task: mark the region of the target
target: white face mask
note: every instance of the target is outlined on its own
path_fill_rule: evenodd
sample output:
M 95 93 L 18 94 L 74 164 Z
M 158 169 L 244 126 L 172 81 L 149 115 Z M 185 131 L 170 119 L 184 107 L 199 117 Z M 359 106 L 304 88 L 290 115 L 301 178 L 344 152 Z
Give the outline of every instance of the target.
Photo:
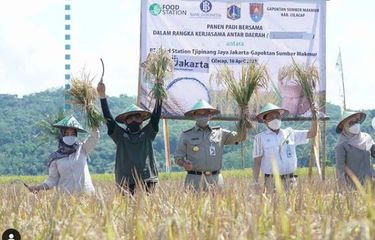
M 67 145 L 71 146 L 72 145 L 76 142 L 76 138 L 78 137 L 74 136 L 64 136 L 63 138 L 63 142 Z
M 360 125 L 361 124 L 357 123 L 348 128 L 349 133 L 355 134 L 359 134 L 361 130 L 360 129 Z
M 269 122 L 268 123 L 268 127 L 272 129 L 272 130 L 276 130 L 280 129 L 282 121 L 281 123 L 281 120 L 277 119 L 275 119 Z

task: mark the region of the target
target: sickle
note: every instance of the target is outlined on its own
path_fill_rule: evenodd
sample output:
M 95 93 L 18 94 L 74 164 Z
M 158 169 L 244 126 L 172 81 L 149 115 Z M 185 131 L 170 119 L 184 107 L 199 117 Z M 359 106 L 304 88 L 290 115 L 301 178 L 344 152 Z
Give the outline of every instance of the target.
M 104 73 L 105 69 L 104 67 L 104 63 L 101 57 L 100 59 L 102 66 L 102 73 L 100 82 L 103 82 Z
M 27 188 L 29 188 L 29 185 L 25 183 L 25 182 L 20 179 L 16 179 L 12 181 L 11 180 L 11 184 L 19 183 L 22 184 Z

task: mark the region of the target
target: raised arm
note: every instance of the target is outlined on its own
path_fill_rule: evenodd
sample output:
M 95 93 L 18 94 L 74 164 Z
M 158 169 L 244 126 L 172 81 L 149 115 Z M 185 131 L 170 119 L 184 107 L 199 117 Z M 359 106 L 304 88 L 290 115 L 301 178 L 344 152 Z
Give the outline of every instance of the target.
M 162 100 L 158 100 L 155 102 L 155 106 L 153 111 L 151 115 L 150 122 L 154 131 L 157 132 L 159 131 L 159 123 L 161 115 L 162 104 Z
M 96 129 L 92 129 L 92 131 L 89 137 L 84 141 L 83 146 L 83 147 L 86 152 L 86 153 L 90 153 L 95 147 L 98 141 L 100 134 L 99 130 L 97 127 Z
M 106 120 L 106 122 L 108 130 L 108 134 L 111 135 L 113 132 L 116 125 L 116 123 L 110 112 L 107 101 L 106 96 L 105 89 L 105 85 L 101 80 L 98 84 L 97 89 L 100 99 L 103 115 Z

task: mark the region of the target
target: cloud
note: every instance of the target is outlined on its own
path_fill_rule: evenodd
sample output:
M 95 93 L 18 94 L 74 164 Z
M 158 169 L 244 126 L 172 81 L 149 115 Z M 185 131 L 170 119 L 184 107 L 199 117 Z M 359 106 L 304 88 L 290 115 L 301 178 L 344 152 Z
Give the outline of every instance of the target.
M 130 2 L 116 1 L 111 4 L 100 1 L 90 5 L 90 12 L 83 15 L 77 13 L 83 12 L 87 6 L 87 2 L 83 1 L 75 4 L 73 9 L 72 36 L 72 70 L 73 74 L 77 74 L 83 67 L 91 73 L 98 76 L 97 82 L 101 74 L 101 64 L 99 59 L 103 58 L 105 65 L 105 81 L 108 95 L 118 95 L 122 94 L 136 95 L 138 86 L 138 77 L 140 32 L 140 22 L 139 18 L 140 2 Z
M 375 55 L 375 28 L 373 27 L 375 23 L 375 17 L 372 12 L 375 7 L 375 2 L 371 1 L 361 4 L 353 4 L 352 1 L 331 1 L 327 3 L 327 95 L 327 99 L 337 104 L 341 104 L 342 99 L 340 95 L 343 94 L 338 91 L 341 87 L 341 77 L 336 68 L 335 65 L 338 54 L 339 46 L 341 48 L 345 82 L 347 107 L 353 109 L 367 109 L 375 107 L 374 103 L 365 99 L 371 99 L 373 94 L 369 86 L 373 85 L 372 73 L 371 72 L 373 59 Z
M 35 16 L 43 15 L 50 4 L 45 1 L 38 0 L 34 2 L 24 1 L 10 1 L 2 7 L 0 21 L 3 23 L 7 22 L 9 24 L 2 24 L 0 30 L 0 58 L 1 66 L 0 81 L 2 85 L 0 92 L 5 93 L 27 94 L 32 92 L 45 90 L 45 89 L 57 86 L 59 76 L 63 80 L 63 47 L 62 43 L 57 36 L 53 35 L 51 29 L 45 24 L 38 22 L 39 19 Z M 61 36 L 63 36 L 63 30 L 61 26 Z M 23 5 L 22 9 L 19 5 Z

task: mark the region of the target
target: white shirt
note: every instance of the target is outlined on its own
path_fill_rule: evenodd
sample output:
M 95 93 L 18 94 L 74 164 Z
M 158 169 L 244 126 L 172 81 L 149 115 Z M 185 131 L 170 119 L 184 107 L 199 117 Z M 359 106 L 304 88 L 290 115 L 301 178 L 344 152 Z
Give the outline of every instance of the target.
M 299 145 L 308 143 L 307 130 L 293 130 L 291 127 L 286 129 L 280 129 L 278 134 L 268 129 L 256 135 L 254 139 L 253 154 L 253 158 L 262 157 L 261 164 L 261 169 L 264 174 L 273 174 L 272 167 L 272 160 L 275 160 L 279 169 L 280 175 L 288 174 L 292 173 L 296 170 L 297 166 L 296 146 Z
M 79 143 L 79 146 L 76 152 L 71 154 L 67 157 L 55 160 L 50 164 L 49 169 L 49 174 L 48 178 L 44 183 L 48 185 L 51 188 L 56 186 L 59 191 L 65 192 L 70 194 L 75 193 L 79 193 L 84 192 L 91 193 L 96 192 L 92 182 L 88 167 L 88 153 L 93 150 L 99 138 L 99 130 L 97 130 L 92 132 L 90 136 L 82 143 Z

